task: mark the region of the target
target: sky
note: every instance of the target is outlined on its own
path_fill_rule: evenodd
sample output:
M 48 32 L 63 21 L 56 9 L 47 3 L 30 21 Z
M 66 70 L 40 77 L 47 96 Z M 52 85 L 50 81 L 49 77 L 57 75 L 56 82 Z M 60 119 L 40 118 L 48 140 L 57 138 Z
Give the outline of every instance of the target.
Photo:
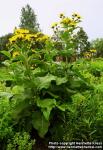
M 90 40 L 92 40 L 98 38 L 102 38 L 103 36 L 103 0 L 7 0 L 1 0 L 0 7 L 0 36 L 2 36 L 8 33 L 12 33 L 14 28 L 19 26 L 20 20 L 21 8 L 28 4 L 31 6 L 37 16 L 38 23 L 40 24 L 40 27 L 43 32 L 44 33 L 48 34 L 52 34 L 52 30 L 50 27 L 52 23 L 58 21 L 59 17 L 57 16 L 61 13 L 63 13 L 67 16 L 71 16 L 72 13 L 75 12 L 79 13 L 82 17 L 82 23 L 79 25 L 83 27 L 87 34 Z

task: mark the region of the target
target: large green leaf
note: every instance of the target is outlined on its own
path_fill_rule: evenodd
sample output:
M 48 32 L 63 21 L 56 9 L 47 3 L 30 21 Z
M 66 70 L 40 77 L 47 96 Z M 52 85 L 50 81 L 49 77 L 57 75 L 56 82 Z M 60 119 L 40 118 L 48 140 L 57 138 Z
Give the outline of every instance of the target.
M 51 74 L 47 74 L 47 75 L 43 77 L 39 77 L 37 78 L 38 82 L 38 86 L 37 84 L 39 90 L 44 89 L 42 88 L 48 89 L 51 83 L 51 81 L 55 81 L 56 83 L 56 85 L 60 85 L 67 82 L 68 81 L 66 77 L 62 77 L 62 78 L 55 76 Z
M 38 88 L 39 90 L 44 89 L 42 88 L 48 89 L 51 83 L 51 81 L 56 80 L 55 78 L 56 77 L 50 74 L 45 75 L 47 76 L 42 77 L 38 77 L 37 80 L 39 80 Z
M 16 96 L 11 100 L 16 100 L 17 102 L 17 103 L 13 110 L 12 111 L 12 118 L 16 121 L 14 122 L 18 122 L 20 118 L 22 118 L 27 115 L 28 115 L 27 112 L 29 107 L 29 103 L 28 100 L 25 100 L 25 97 L 22 95 L 18 96 Z M 30 115 L 30 114 L 29 113 L 29 115 Z
M 62 56 L 67 56 L 65 57 L 70 56 L 73 54 L 73 49 L 66 49 L 61 51 L 58 53 Z
M 56 100 L 54 99 L 45 99 L 43 100 L 37 100 L 37 106 L 41 108 L 41 112 L 42 111 L 44 116 L 46 120 L 49 120 L 50 113 L 53 108 L 54 108 L 56 104 Z
M 1 51 L 0 53 L 1 53 L 8 57 L 9 58 L 11 58 L 11 53 L 7 51 Z
M 5 97 L 9 98 L 13 96 L 13 94 L 8 92 L 0 92 L 0 97 Z
M 0 81 L 2 81 L 13 80 L 13 79 L 9 72 L 6 68 L 0 68 Z
M 19 94 L 23 92 L 24 92 L 24 87 L 22 86 L 17 85 L 12 88 L 12 93 L 15 94 Z
M 39 136 L 43 138 L 47 132 L 48 130 L 49 124 L 49 120 L 48 122 L 45 118 L 40 112 L 36 111 L 32 114 L 32 124 L 34 128 L 38 131 Z
M 47 93 L 52 97 L 55 99 L 59 98 L 59 96 L 54 94 L 55 93 L 49 92 L 51 91 L 46 91 L 46 93 Z M 58 93 L 57 92 L 57 94 L 58 94 Z
M 59 110 L 64 111 L 69 110 L 70 104 L 69 103 L 65 103 L 61 104 L 57 103 L 59 104 L 56 104 L 56 106 Z
M 63 78 L 57 77 L 56 80 L 56 84 L 59 85 L 60 85 L 67 82 L 68 81 L 66 77 L 61 77 Z

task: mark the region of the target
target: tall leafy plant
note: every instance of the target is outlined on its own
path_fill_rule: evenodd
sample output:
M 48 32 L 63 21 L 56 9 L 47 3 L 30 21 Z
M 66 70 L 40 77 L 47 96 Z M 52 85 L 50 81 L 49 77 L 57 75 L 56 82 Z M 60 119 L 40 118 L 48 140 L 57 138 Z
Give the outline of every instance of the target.
M 12 127 L 13 135 L 11 135 L 12 132 L 8 131 L 10 136 L 13 137 L 15 133 L 20 132 L 26 132 L 30 134 L 32 139 L 32 133 L 34 133 L 41 138 L 51 137 L 52 140 L 59 140 L 63 139 L 63 135 L 67 136 L 65 139 L 73 140 L 80 137 L 79 130 L 81 127 L 83 130 L 80 132 L 82 133 L 81 137 L 86 141 L 88 136 L 90 140 L 94 138 L 87 135 L 95 133 L 94 129 L 97 125 L 97 121 L 94 127 L 94 123 L 97 119 L 94 117 L 93 124 L 91 123 L 90 119 L 97 115 L 99 114 L 98 107 L 100 103 L 97 105 L 96 98 L 101 95 L 94 95 L 96 90 L 95 88 L 96 82 L 97 77 L 92 73 L 94 72 L 93 67 L 88 61 L 84 60 L 78 60 L 77 62 L 71 63 L 71 59 L 75 58 L 75 43 L 73 37 L 78 28 L 78 24 L 81 20 L 78 14 L 74 13 L 71 18 L 67 17 L 66 18 L 63 14 L 59 14 L 61 19 L 59 23 L 53 24 L 52 28 L 54 29 L 55 37 L 46 38 L 40 34 L 37 40 L 41 41 L 41 48 L 35 47 L 35 48 L 30 46 L 30 42 L 34 42 L 35 35 L 29 34 L 28 30 L 22 30 L 28 33 L 22 34 L 17 34 L 11 39 L 13 40 L 10 45 L 10 51 L 1 51 L 9 58 L 2 63 L 6 66 L 1 72 L 0 77 L 0 81 L 7 85 L 4 89 L 2 89 L 1 95 L 2 102 L 4 97 L 7 99 L 7 105 L 8 111 L 10 108 L 9 119 L 10 119 L 7 124 L 8 127 Z M 92 113 L 91 118 L 88 112 L 86 112 L 87 108 Z M 88 132 L 84 131 L 83 127 L 84 125 L 88 130 Z M 29 36 L 29 40 L 24 38 Z M 44 44 L 42 43 L 42 39 L 46 43 Z M 78 137 L 74 136 L 75 132 Z M 2 119 L 6 117 L 1 113 L 3 115 Z M 99 90 L 101 86 L 98 86 Z M 78 125 L 78 122 L 82 124 Z M 91 109 L 92 103 L 93 107 Z M 65 128 L 67 130 L 62 130 Z M 97 106 L 96 109 L 94 106 Z M 56 136 L 53 134 L 56 133 Z M 58 47 L 58 43 L 60 44 Z

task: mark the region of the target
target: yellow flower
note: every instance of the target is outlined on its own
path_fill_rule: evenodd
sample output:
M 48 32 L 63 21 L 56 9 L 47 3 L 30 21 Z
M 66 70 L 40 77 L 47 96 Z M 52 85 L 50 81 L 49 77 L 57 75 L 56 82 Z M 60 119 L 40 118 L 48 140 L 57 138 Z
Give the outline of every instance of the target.
M 70 24 L 72 21 L 72 19 L 67 17 L 68 18 L 61 19 L 63 20 L 59 23 L 66 24 Z
M 40 42 L 44 42 L 49 39 L 49 36 L 45 35 L 44 36 L 37 38 L 36 42 L 37 41 Z
M 12 43 L 17 41 L 18 43 L 18 40 L 25 41 L 29 41 L 27 42 L 32 41 L 30 42 L 35 41 L 45 41 L 50 37 L 46 35 L 45 36 L 42 32 L 34 33 L 30 34 L 29 31 L 30 30 L 22 29 L 15 29 L 14 34 L 10 39 L 9 37 L 9 41 L 10 43 L 8 44 L 14 44 Z
M 25 35 L 21 33 L 18 35 L 19 40 L 20 39 L 26 38 L 25 37 Z
M 17 51 L 13 52 L 13 56 L 12 54 L 13 58 L 14 58 L 19 55 L 21 54 Z
M 13 35 L 10 39 L 9 37 L 9 41 L 11 44 L 19 39 L 21 39 L 25 40 L 25 36 L 27 35 L 20 33 L 18 34 Z
M 90 52 L 85 52 L 84 55 L 86 58 L 90 58 L 92 56 Z
M 90 49 L 91 54 L 92 53 L 96 53 L 96 49 Z
M 77 13 L 73 13 L 72 16 L 77 18 L 80 19 L 81 19 L 81 16 Z
M 60 13 L 59 16 L 60 18 L 64 18 L 65 17 L 63 13 Z
M 52 28 L 56 27 L 58 24 L 58 22 L 57 24 L 56 22 L 52 24 L 51 27 Z
M 15 35 L 13 36 L 10 38 L 9 39 L 10 44 L 11 43 L 16 41 L 19 37 L 19 35 Z
M 16 34 L 21 34 L 19 33 L 24 34 L 30 33 L 29 32 L 29 30 L 25 29 L 24 29 L 18 28 L 20 29 L 15 29 L 14 32 Z
M 37 37 L 43 35 L 43 33 L 41 32 L 39 32 L 34 35 Z
M 49 37 L 48 35 L 44 35 L 42 38 L 42 40 L 46 41 L 47 39 L 48 41 Z
M 36 34 L 31 34 L 31 38 L 37 38 L 38 35 Z M 39 32 L 39 34 L 40 34 L 40 33 Z
M 24 41 L 25 40 L 31 41 L 31 40 L 33 37 L 33 35 L 31 34 L 26 34 Z
M 69 24 L 73 27 L 74 27 L 78 24 L 77 23 L 73 21 Z

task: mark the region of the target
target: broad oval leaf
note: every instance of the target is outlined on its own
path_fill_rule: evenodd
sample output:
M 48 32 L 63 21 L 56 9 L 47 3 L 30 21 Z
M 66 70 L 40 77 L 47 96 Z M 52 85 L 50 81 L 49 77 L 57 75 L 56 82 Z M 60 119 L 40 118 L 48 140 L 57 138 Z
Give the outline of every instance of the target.
M 46 99 L 42 100 L 37 100 L 37 106 L 41 108 L 41 112 L 42 111 L 44 116 L 46 120 L 49 120 L 50 113 L 52 109 L 56 106 L 56 100 L 54 99 Z
M 34 128 L 38 131 L 39 136 L 43 138 L 47 132 L 48 130 L 49 124 L 49 120 L 48 122 L 45 118 L 40 112 L 36 111 L 32 114 L 32 124 Z
M 0 52 L 1 53 L 8 57 L 9 58 L 11 58 L 11 53 L 7 51 L 4 51 L 4 50 Z

